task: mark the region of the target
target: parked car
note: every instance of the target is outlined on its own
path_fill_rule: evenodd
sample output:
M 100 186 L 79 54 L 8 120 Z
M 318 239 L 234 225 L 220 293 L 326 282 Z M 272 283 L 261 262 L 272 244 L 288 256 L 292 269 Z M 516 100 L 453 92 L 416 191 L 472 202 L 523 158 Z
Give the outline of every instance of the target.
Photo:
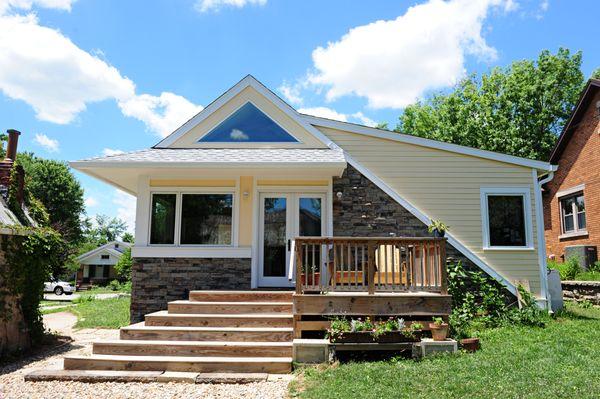
M 44 292 L 52 292 L 57 295 L 62 295 L 63 293 L 67 295 L 71 295 L 76 289 L 74 286 L 67 282 L 57 279 L 51 278 L 49 282 L 44 282 Z

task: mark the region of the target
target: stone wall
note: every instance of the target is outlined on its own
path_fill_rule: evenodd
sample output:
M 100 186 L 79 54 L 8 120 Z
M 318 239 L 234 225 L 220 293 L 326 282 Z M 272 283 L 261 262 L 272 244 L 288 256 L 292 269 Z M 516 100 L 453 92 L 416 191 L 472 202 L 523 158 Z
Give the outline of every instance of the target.
M 392 236 L 405 237 L 426 237 L 433 236 L 427 231 L 427 226 L 352 166 L 348 165 L 342 176 L 333 180 L 333 230 L 334 236 L 373 237 L 388 237 Z M 447 248 L 447 258 L 462 261 L 467 268 L 479 268 L 448 243 Z M 341 193 L 341 199 L 336 193 Z
M 211 258 L 207 259 L 195 258 L 135 258 L 132 273 L 131 323 L 142 321 L 145 314 L 166 309 L 168 301 L 187 299 L 190 290 L 243 290 L 250 289 L 251 279 L 251 259 L 237 259 Z
M 600 305 L 600 281 L 562 281 L 563 299 L 572 301 L 581 302 L 586 300 L 589 301 L 595 305 Z

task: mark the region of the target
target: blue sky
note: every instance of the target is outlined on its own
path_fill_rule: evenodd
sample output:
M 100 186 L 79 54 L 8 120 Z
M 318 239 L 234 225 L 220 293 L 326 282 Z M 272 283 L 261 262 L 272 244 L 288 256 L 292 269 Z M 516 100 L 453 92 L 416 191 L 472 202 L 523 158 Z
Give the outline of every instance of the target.
M 600 28 L 594 15 L 596 0 L 480 0 L 380 1 L 188 0 L 123 1 L 101 0 L 0 0 L 0 129 L 15 128 L 23 132 L 19 148 L 51 159 L 72 160 L 149 147 L 249 73 L 304 112 L 367 124 L 386 121 L 393 127 L 401 108 L 433 91 L 446 89 L 467 73 L 480 72 L 521 59 L 535 58 L 542 49 L 556 50 L 561 46 L 584 52 L 583 69 L 586 75 L 600 65 Z M 122 217 L 133 227 L 134 203 L 131 197 L 85 175 L 76 172 L 85 189 L 88 215 L 100 213 Z

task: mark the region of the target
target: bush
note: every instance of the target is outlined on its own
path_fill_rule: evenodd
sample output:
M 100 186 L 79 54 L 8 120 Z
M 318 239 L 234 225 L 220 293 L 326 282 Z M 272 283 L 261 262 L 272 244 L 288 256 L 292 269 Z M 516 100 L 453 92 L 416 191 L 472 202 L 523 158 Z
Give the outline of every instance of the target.
M 109 282 L 108 287 L 111 291 L 120 291 L 121 289 L 121 285 L 118 280 L 113 280 Z
M 577 278 L 577 276 L 582 270 L 581 266 L 580 266 L 578 257 L 572 256 L 566 260 L 563 264 L 557 264 L 559 273 L 562 280 L 573 280 Z
M 131 248 L 127 248 L 123 253 L 114 267 L 119 276 L 124 280 L 129 281 L 131 280 L 131 270 L 133 262 L 131 256 Z

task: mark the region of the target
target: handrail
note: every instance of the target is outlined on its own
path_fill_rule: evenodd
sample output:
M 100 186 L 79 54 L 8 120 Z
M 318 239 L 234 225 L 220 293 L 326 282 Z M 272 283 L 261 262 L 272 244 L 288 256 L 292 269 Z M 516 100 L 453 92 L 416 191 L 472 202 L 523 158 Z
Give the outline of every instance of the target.
M 295 263 L 295 241 L 293 238 L 291 241 L 290 254 L 290 256 L 288 270 L 288 280 L 291 281 L 293 280 L 293 274 Z
M 294 266 L 296 271 L 296 292 L 363 291 L 373 294 L 377 292 L 400 292 L 421 291 L 447 293 L 446 260 L 446 239 L 431 237 L 296 237 L 293 242 L 292 257 L 288 271 L 290 282 Z

